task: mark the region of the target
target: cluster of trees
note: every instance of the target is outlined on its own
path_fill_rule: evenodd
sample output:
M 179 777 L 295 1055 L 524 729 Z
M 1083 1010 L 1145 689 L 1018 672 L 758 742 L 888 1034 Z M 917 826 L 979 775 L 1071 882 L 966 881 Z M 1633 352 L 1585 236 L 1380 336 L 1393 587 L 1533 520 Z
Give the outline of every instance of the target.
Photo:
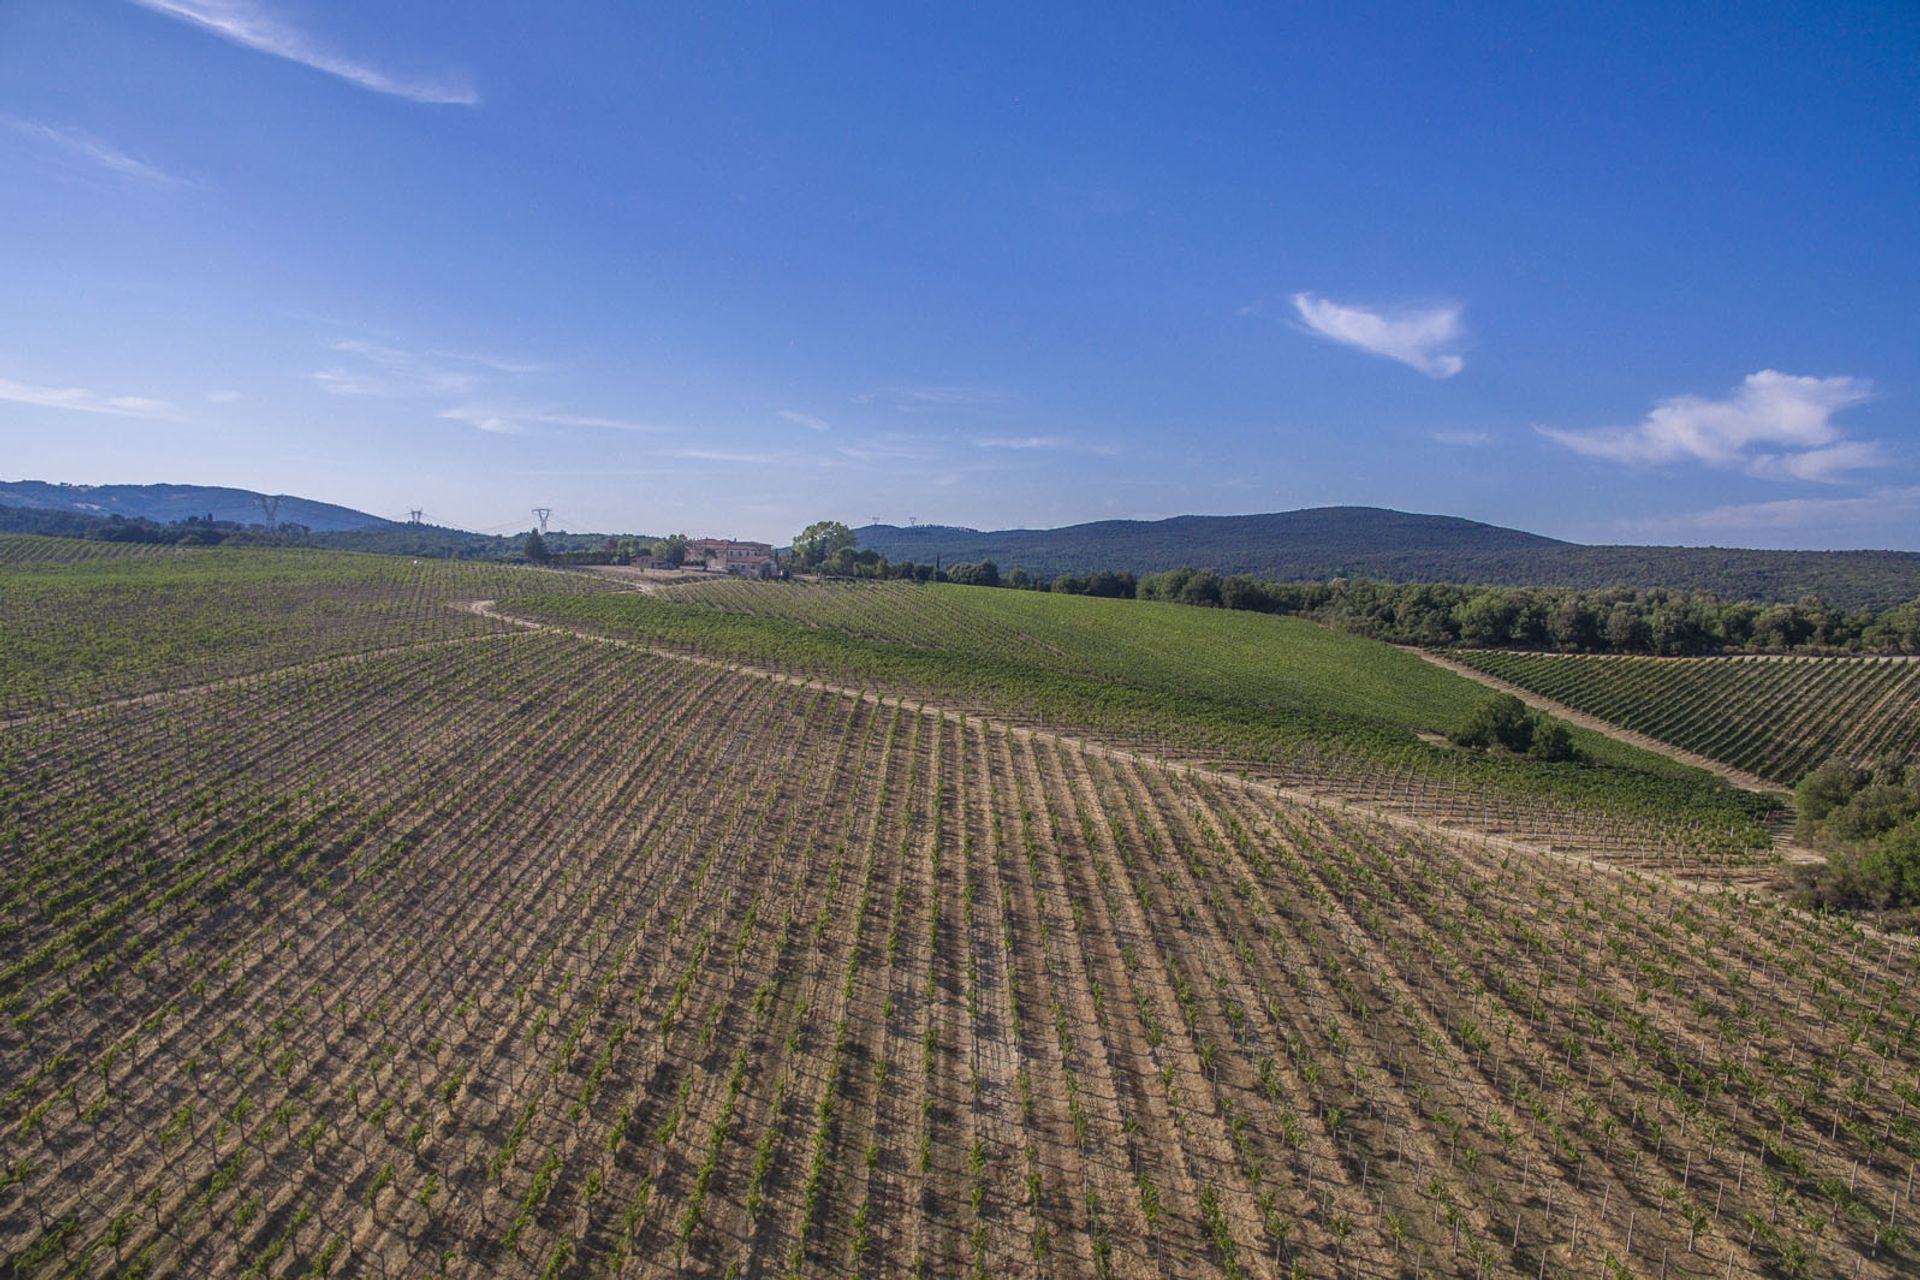
M 1600 590 L 1542 587 L 1521 588 L 1335 580 L 1324 583 L 1273 582 L 1185 567 L 1140 579 L 1138 597 L 1202 606 L 1299 615 L 1385 641 L 1426 646 L 1508 647 L 1576 652 L 1652 654 L 1670 656 L 1760 652 L 1920 652 L 1920 598 L 1882 612 L 1837 609 L 1812 596 L 1788 605 L 1723 600 L 1713 593 L 1619 587 Z
M 812 524 L 793 540 L 790 564 L 796 570 L 830 576 L 883 580 L 937 581 L 977 586 L 1027 588 L 1037 585 L 1023 570 L 1016 569 L 1003 577 L 997 564 L 989 559 L 978 563 L 930 564 L 907 560 L 891 561 L 872 549 L 856 549 L 857 537 L 843 522 L 823 521 Z
M 1464 723 L 1447 736 L 1457 746 L 1481 750 L 1497 749 L 1547 762 L 1577 761 L 1580 756 L 1566 727 L 1533 711 L 1517 695 L 1496 695 L 1477 705 Z
M 1870 768 L 1860 768 L 1843 759 L 1832 759 L 1802 779 L 1795 791 L 1801 837 L 1828 856 L 1826 864 L 1808 871 L 1806 893 L 1812 904 L 1842 908 L 1883 910 L 1920 907 L 1920 763 L 1910 767 L 1891 757 Z

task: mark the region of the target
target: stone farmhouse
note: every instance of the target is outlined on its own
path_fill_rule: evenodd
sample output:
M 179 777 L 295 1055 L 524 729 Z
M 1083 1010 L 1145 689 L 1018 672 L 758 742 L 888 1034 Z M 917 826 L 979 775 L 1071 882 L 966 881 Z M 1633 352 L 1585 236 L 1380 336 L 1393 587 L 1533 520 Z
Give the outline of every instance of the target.
M 710 572 L 723 572 L 748 578 L 770 578 L 776 576 L 777 568 L 772 545 L 767 543 L 706 538 L 690 540 L 686 548 L 685 567 L 703 567 Z

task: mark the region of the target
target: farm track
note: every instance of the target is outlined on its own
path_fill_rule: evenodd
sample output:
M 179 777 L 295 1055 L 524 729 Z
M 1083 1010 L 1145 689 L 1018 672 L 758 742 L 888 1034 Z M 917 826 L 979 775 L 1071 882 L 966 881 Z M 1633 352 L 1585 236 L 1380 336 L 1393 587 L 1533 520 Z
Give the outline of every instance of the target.
M 0 1079 L 0 1269 L 6 1274 L 880 1275 L 1661 1275 L 1909 1275 L 1920 1013 L 1915 947 L 1744 894 L 983 714 L 494 615 L 512 628 L 469 645 L 423 640 L 354 665 L 325 661 L 23 725 L 0 743 Z
M 1496 691 L 1517 696 L 1529 706 L 1581 727 L 1711 773 L 1743 789 L 1764 794 L 1788 795 L 1790 788 L 1715 759 L 1587 713 L 1435 651 L 1411 646 L 1400 646 L 1405 650 L 1436 666 L 1472 680 Z
M 1838 757 L 1865 765 L 1885 755 L 1904 763 L 1920 751 L 1920 663 L 1909 657 L 1843 656 L 1775 656 L 1672 658 L 1463 650 L 1444 658 L 1426 655 L 1485 682 L 1495 681 L 1524 696 L 1546 698 L 1630 732 L 1644 735 L 1777 787 L 1794 782 L 1828 758 Z

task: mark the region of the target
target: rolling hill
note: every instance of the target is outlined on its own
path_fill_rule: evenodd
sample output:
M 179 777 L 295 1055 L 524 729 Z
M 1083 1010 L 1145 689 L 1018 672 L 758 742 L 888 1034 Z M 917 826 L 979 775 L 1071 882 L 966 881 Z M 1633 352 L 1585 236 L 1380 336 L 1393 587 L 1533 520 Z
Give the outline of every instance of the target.
M 211 514 L 215 521 L 248 524 L 268 523 L 259 492 L 242 489 L 184 484 L 80 485 L 25 480 L 0 482 L 0 506 L 62 512 L 97 517 L 117 516 L 167 523 Z M 343 506 L 290 495 L 279 495 L 278 523 L 302 525 L 317 533 L 385 527 L 396 522 Z
M 1706 547 L 1583 545 L 1460 518 L 1363 507 L 1330 507 L 1268 514 L 1232 516 L 1183 516 L 1157 521 L 1105 521 L 1048 529 L 1017 529 L 989 532 L 945 526 L 870 525 L 857 530 L 859 545 L 895 560 L 954 563 L 993 559 L 1003 570 L 1019 567 L 1044 576 L 1106 569 L 1151 573 L 1188 565 L 1288 582 L 1354 577 L 1407 582 L 1446 582 L 1598 588 L 1621 584 L 1714 591 L 1727 598 L 1778 601 L 1817 595 L 1838 606 L 1884 608 L 1920 595 L 1920 553 L 1891 551 L 1780 551 Z

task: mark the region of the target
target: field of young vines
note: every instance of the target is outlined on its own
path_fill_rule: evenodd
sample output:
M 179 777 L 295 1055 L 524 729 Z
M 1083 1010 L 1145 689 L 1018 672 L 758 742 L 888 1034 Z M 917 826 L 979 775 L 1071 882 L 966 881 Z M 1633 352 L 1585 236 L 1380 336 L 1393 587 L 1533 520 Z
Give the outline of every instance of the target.
M 1906 763 L 1920 757 L 1920 660 L 1875 657 L 1687 658 L 1540 654 L 1497 651 L 1455 651 L 1448 656 L 1513 684 L 1579 710 L 1787 786 L 1830 757 L 1843 756 L 1863 765 L 1889 754 Z
M 0 721 L 25 713 L 234 677 L 295 661 L 346 656 L 422 640 L 494 634 L 507 625 L 448 606 L 510 588 L 517 593 L 587 593 L 610 588 L 580 576 L 490 564 L 299 550 L 139 548 L 145 555 L 95 556 L 92 549 L 118 544 L 0 534 Z M 49 543 L 66 543 L 78 553 L 45 552 Z
M 1912 941 L 1789 910 L 1779 899 L 1447 829 L 1405 807 L 1316 798 L 1155 751 L 1111 723 L 1007 718 L 988 700 L 925 701 L 931 682 L 840 684 L 662 633 L 608 637 L 493 617 L 460 592 L 485 589 L 553 620 L 589 609 L 534 569 L 372 583 L 360 558 L 337 557 L 317 580 L 209 571 L 193 601 L 206 631 L 259 596 L 380 618 L 328 645 L 255 632 L 209 667 L 103 660 L 0 733 L 0 1276 L 1473 1276 L 1904 1277 L 1920 1267 L 1912 1198 L 1920 1149 L 1920 956 Z M 59 593 L 30 570 L 0 570 L 0 608 L 59 627 Z M 94 579 L 76 564 L 75 618 L 109 598 L 117 627 L 159 628 Z M 161 591 L 150 606 L 170 618 L 189 605 Z
M 1290 618 L 1182 606 L 969 587 L 894 583 L 829 585 L 716 581 L 643 594 L 631 592 L 502 600 L 502 609 L 518 616 L 859 686 L 904 690 L 1015 724 L 1070 724 L 1160 757 L 1202 760 L 1300 791 L 1344 797 L 1465 830 L 1506 835 L 1624 862 L 1746 874 L 1774 857 L 1767 820 L 1779 802 L 1721 785 L 1706 774 L 1586 730 L 1573 731 L 1590 765 L 1563 766 L 1451 749 L 1434 741 L 1488 697 L 1485 688 L 1392 647 Z

